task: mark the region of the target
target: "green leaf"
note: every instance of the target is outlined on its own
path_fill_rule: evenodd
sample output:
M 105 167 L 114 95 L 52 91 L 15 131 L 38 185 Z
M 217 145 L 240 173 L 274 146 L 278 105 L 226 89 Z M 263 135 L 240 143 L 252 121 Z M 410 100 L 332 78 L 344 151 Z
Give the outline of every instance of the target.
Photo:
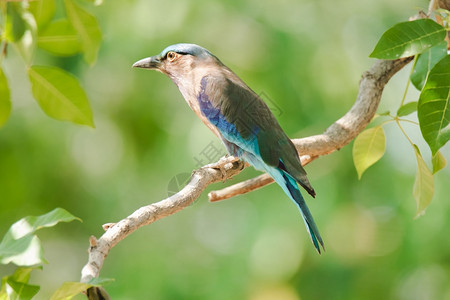
M 94 286 L 97 287 L 106 285 L 114 281 L 114 279 L 106 278 L 92 278 L 88 283 L 74 282 L 66 282 L 52 295 L 51 300 L 63 300 L 70 299 L 79 294 Z
M 11 287 L 10 293 L 8 293 L 8 295 L 11 299 L 30 300 L 37 294 L 40 289 L 40 287 L 35 285 L 31 285 L 21 282 L 14 281 L 13 279 L 9 278 L 5 283 Z
M 382 36 L 370 56 L 371 57 L 383 59 L 395 59 L 412 56 L 420 53 L 438 44 L 445 39 L 446 31 L 444 27 L 429 19 L 420 19 L 418 20 L 398 23 L 386 31 Z
M 93 286 L 104 286 L 109 284 L 115 281 L 114 280 L 113 278 L 107 278 L 95 277 L 97 278 L 92 278 L 88 283 L 92 285 Z
M 73 55 L 79 52 L 81 48 L 80 42 L 77 33 L 70 22 L 66 19 L 61 19 L 53 22 L 48 25 L 43 31 L 39 33 L 38 40 L 38 46 L 56 55 L 68 56 Z
M 435 174 L 446 166 L 447 162 L 445 158 L 440 151 L 436 151 L 438 152 L 433 156 L 432 156 L 433 174 Z
M 386 111 L 384 111 L 380 113 L 377 113 L 378 116 L 389 116 L 390 115 L 390 111 L 388 110 Z
M 91 287 L 92 285 L 88 283 L 74 282 L 66 282 L 59 288 L 58 288 L 52 296 L 50 300 L 68 300 L 79 294 L 84 291 Z
M 0 243 L 0 262 L 4 264 L 8 263 L 9 262 L 4 262 L 5 259 L 16 255 L 25 252 L 30 246 L 33 240 L 33 236 L 31 234 L 30 236 L 26 236 L 18 239 L 16 240 L 10 238 L 6 238 L 6 235 L 4 238 Z
M 22 16 L 24 10 L 20 3 L 7 3 L 7 13 L 5 33 L 7 39 L 11 42 L 15 42 L 21 39 L 25 33 L 26 27 L 26 23 Z
M 0 245 L 0 262 L 4 264 L 11 263 L 21 266 L 30 266 L 44 263 L 42 248 L 39 239 L 33 234 L 39 229 L 53 226 L 60 222 L 68 222 L 79 219 L 69 213 L 65 209 L 57 208 L 48 213 L 40 216 L 28 216 L 18 221 L 12 225 L 5 235 Z
M 10 92 L 9 89 L 7 79 L 1 68 L 0 69 L 0 127 L 1 127 L 5 124 L 9 117 L 11 110 Z
M 12 279 L 17 282 L 28 283 L 30 275 L 31 272 L 37 268 L 32 268 L 28 267 L 24 268 L 25 267 L 20 267 L 16 269 L 13 275 L 9 276 Z
M 0 281 L 1 284 L 0 289 L 0 300 L 10 300 L 7 293 L 6 288 L 6 281 L 7 277 L 2 277 Z
M 27 63 L 30 63 L 33 55 L 36 43 L 36 23 L 32 14 L 25 9 L 21 3 L 8 3 L 7 9 L 9 18 L 7 18 L 6 22 L 5 35 L 6 39 L 13 42 L 18 51 Z
M 36 45 L 36 35 L 37 29 L 35 21 L 31 13 L 26 12 L 22 15 L 27 24 L 27 28 L 22 38 L 14 44 L 24 59 L 26 63 L 30 64 L 33 56 Z
M 353 147 L 353 158 L 356 169 L 358 174 L 358 178 L 361 179 L 362 175 L 365 171 L 368 168 L 379 160 L 383 155 L 385 151 L 385 136 L 383 128 L 380 126 L 376 126 L 378 127 L 371 128 L 364 131 L 356 138 Z
M 414 149 L 416 157 L 417 163 L 417 172 L 415 181 L 413 189 L 413 195 L 416 201 L 417 209 L 416 218 L 424 214 L 426 209 L 430 203 L 433 197 L 434 191 L 434 183 L 433 176 L 431 172 L 426 165 L 423 159 L 417 146 L 414 144 Z
M 4 264 L 13 263 L 19 266 L 32 266 L 44 263 L 46 262 L 43 256 L 43 253 L 40 241 L 35 235 L 27 235 L 27 236 L 20 238 L 16 240 L 12 239 L 4 239 L 0 244 L 0 263 Z
M 48 227 L 52 227 L 61 222 L 70 222 L 76 220 L 81 221 L 80 219 L 74 216 L 64 209 L 60 208 L 55 208 L 55 209 L 45 214 L 38 216 L 28 216 L 19 220 L 12 225 L 9 229 L 4 238 L 4 240 L 12 239 L 16 240 L 30 234 L 34 234 L 37 230 Z
M 416 88 L 420 91 L 424 86 L 430 70 L 444 57 L 447 55 L 447 44 L 445 40 L 439 44 L 431 48 L 420 54 L 418 58 L 413 72 L 410 77 L 411 81 Z
M 102 35 L 96 19 L 96 18 L 79 6 L 70 0 L 65 0 L 67 15 L 70 21 L 77 32 L 80 38 L 81 44 L 82 49 L 84 53 L 84 58 L 87 63 L 91 65 L 96 61 L 102 38 Z
M 450 118 L 450 55 L 448 55 L 438 62 L 430 72 L 426 83 L 420 95 L 418 106 L 418 117 L 421 131 L 424 138 L 430 147 L 433 155 L 450 139 L 450 130 L 449 126 Z
M 397 116 L 399 116 L 399 117 L 408 115 L 416 111 L 417 109 L 418 102 L 416 101 L 414 102 L 410 102 L 405 104 L 399 108 L 397 112 Z
M 33 15 L 35 19 L 39 29 L 44 28 L 51 20 L 55 13 L 56 8 L 55 1 L 56 0 L 39 0 L 37 1 L 30 1 L 29 4 L 29 10 Z
M 86 94 L 79 84 L 77 79 L 69 73 L 61 69 L 55 67 L 33 66 L 28 71 L 29 76 L 32 86 L 32 91 L 35 98 L 46 114 L 58 120 L 65 120 L 84 125 L 88 125 L 94 127 L 91 109 Z

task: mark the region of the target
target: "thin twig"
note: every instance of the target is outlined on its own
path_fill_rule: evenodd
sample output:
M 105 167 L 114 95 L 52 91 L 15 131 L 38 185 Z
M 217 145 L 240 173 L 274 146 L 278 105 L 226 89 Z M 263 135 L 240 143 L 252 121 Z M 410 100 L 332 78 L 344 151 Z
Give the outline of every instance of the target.
M 438 1 L 436 0 L 430 0 L 430 3 L 429 4 L 427 16 L 430 17 L 431 17 L 432 14 L 434 10 L 436 10 L 438 7 Z

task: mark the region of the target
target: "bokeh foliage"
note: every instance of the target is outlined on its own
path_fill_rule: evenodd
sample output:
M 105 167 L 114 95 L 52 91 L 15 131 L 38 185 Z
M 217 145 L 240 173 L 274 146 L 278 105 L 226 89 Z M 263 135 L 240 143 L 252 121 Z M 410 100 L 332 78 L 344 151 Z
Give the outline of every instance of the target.
M 62 282 L 79 280 L 81 268 L 87 260 L 88 236 L 102 234 L 101 224 L 119 220 L 140 206 L 166 197 L 169 183 L 174 176 L 191 172 L 206 146 L 213 142 L 220 147 L 214 136 L 192 114 L 174 85 L 161 74 L 130 69 L 133 61 L 158 53 L 167 45 L 179 42 L 193 42 L 208 48 L 239 75 L 258 93 L 263 92 L 280 107 L 279 122 L 290 136 L 299 137 L 319 133 L 349 109 L 355 99 L 360 76 L 374 61 L 368 57 L 381 34 L 388 28 L 414 14 L 417 7 L 427 8 L 427 1 L 293 1 L 159 1 L 137 0 L 128 2 L 110 1 L 96 8 L 83 2 L 76 4 L 96 16 L 104 36 L 96 64 L 89 67 L 86 63 L 96 60 L 82 48 L 92 44 L 85 38 L 75 55 L 61 47 L 67 58 L 37 48 L 32 64 L 57 67 L 77 76 L 90 101 L 97 129 L 55 121 L 44 114 L 34 100 L 20 49 L 10 49 L 2 67 L 10 87 L 9 92 L 0 88 L 0 94 L 11 93 L 12 113 L 0 131 L 0 235 L 4 236 L 10 224 L 24 216 L 44 213 L 56 207 L 63 207 L 83 220 L 44 231 L 40 236 L 50 263 L 31 277 L 30 282 L 42 286 L 36 299 L 47 299 Z M 433 299 L 449 297 L 450 266 L 448 228 L 450 224 L 448 199 L 450 174 L 447 168 L 435 175 L 435 196 L 425 215 L 413 221 L 416 209 L 411 192 L 416 172 L 415 153 L 395 126 L 385 126 L 386 152 L 383 158 L 366 172 L 360 182 L 352 162 L 352 152 L 349 146 L 330 156 L 321 158 L 306 168 L 318 195 L 316 200 L 307 200 L 324 238 L 327 251 L 320 257 L 313 251 L 296 208 L 275 185 L 221 203 L 209 204 L 205 194 L 192 206 L 177 214 L 136 232 L 112 250 L 102 270 L 102 276 L 116 278 L 107 288 L 114 299 L 335 299 Z M 410 70 L 408 66 L 391 80 L 383 96 L 380 110 L 397 111 Z M 417 143 L 424 157 L 432 156 L 416 127 L 405 124 L 404 128 Z M 45 49 L 47 35 L 60 29 L 71 35 L 74 29 L 66 23 L 43 32 L 37 46 Z M 54 23 L 65 16 L 66 1 L 56 1 Z M 228 184 L 256 175 L 256 171 L 249 169 Z M 406 102 L 419 101 L 419 93 L 409 89 Z M 46 16 L 41 16 L 36 23 L 51 20 Z M 440 149 L 449 158 L 447 145 Z M 1 267 L 0 276 L 11 270 Z

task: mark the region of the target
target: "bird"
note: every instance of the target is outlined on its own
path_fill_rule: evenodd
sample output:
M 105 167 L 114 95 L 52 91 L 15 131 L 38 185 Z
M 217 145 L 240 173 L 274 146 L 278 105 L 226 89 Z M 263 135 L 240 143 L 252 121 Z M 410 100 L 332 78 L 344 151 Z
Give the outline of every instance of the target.
M 308 179 L 307 174 L 301 164 L 297 150 L 291 140 L 286 134 L 265 102 L 230 69 L 208 50 L 195 44 L 181 43 L 168 46 L 160 54 L 142 59 L 134 63 L 132 67 L 156 70 L 168 76 L 176 85 L 190 107 L 203 122 L 223 143 L 229 154 L 248 163 L 258 170 L 268 173 L 298 207 L 312 242 L 318 253 L 325 249 L 319 230 L 301 193 L 298 184 L 306 190 L 314 198 L 316 194 Z

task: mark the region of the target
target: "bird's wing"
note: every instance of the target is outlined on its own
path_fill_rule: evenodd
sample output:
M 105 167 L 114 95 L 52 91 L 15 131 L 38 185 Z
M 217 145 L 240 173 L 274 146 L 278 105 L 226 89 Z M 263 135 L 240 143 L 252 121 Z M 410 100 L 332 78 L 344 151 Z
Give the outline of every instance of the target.
M 241 81 L 237 78 L 233 80 L 219 76 L 205 76 L 201 82 L 201 87 L 198 98 L 202 112 L 212 124 L 216 126 L 226 140 L 262 159 L 265 164 L 278 168 L 290 175 L 314 197 L 315 193 L 306 176 L 306 172 L 301 165 L 297 151 L 291 140 L 287 136 L 265 102 Z

